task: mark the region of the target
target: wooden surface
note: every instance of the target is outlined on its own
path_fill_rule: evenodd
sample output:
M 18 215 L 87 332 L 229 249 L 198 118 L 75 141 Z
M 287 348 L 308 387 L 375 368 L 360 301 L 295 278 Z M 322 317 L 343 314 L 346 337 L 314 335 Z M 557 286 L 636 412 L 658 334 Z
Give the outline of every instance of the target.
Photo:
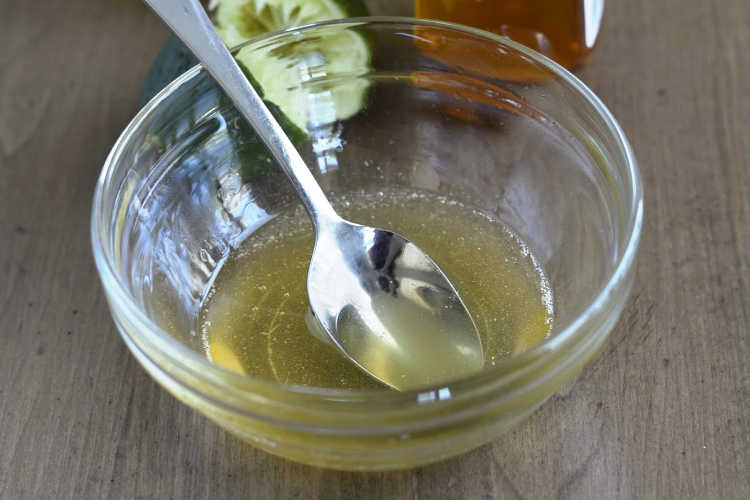
M 89 211 L 95 178 L 111 144 L 136 111 L 144 75 L 168 33 L 141 3 L 133 0 L 47 0 L 39 2 L 0 0 L 0 371 L 0 498 L 477 498 L 750 498 L 750 174 L 750 82 L 750 4 L 745 0 L 609 0 L 603 37 L 594 61 L 577 73 L 599 94 L 623 126 L 640 160 L 647 201 L 638 275 L 632 302 L 602 354 L 568 387 L 509 435 L 462 457 L 412 471 L 384 474 L 337 473 L 298 465 L 264 454 L 233 438 L 161 390 L 136 363 L 114 330 L 90 256 Z M 376 6 L 380 12 L 409 10 L 382 0 Z

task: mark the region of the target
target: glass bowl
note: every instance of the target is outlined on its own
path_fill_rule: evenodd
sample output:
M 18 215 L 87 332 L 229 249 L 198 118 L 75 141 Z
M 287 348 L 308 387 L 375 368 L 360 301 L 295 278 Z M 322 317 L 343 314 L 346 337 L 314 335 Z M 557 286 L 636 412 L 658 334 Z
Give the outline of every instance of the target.
M 221 264 L 233 247 L 297 198 L 281 172 L 273 165 L 213 81 L 198 66 L 185 73 L 149 102 L 123 131 L 107 159 L 96 187 L 92 215 L 93 253 L 115 323 L 129 349 L 148 372 L 173 395 L 239 437 L 264 450 L 299 462 L 338 469 L 375 470 L 405 468 L 439 460 L 487 443 L 529 415 L 597 353 L 621 314 L 632 284 L 642 221 L 642 191 L 636 163 L 623 132 L 600 100 L 574 76 L 550 60 L 511 41 L 486 32 L 452 24 L 401 18 L 364 18 L 309 25 L 256 39 L 242 47 L 301 69 L 287 88 L 306 108 L 307 130 L 298 146 L 327 193 L 394 187 L 417 188 L 454 197 L 504 222 L 528 244 L 550 280 L 555 303 L 554 324 L 548 339 L 463 381 L 410 394 L 386 390 L 350 390 L 289 386 L 232 372 L 207 361 L 196 325 L 196 313 Z M 360 34 L 372 56 L 358 67 L 327 62 L 317 49 L 326 38 L 334 48 L 353 33 Z M 337 107 L 346 93 L 357 92 L 362 104 L 342 110 Z

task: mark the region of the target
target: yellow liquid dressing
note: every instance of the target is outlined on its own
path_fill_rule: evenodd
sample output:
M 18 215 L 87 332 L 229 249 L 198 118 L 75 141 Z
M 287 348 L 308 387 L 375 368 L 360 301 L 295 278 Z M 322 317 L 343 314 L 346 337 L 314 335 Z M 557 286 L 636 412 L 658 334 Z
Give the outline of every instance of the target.
M 217 277 L 202 307 L 200 325 L 207 356 L 214 362 L 235 371 L 288 384 L 334 388 L 385 387 L 350 362 L 333 346 L 315 338 L 306 326 L 305 317 L 308 307 L 306 286 L 307 270 L 314 242 L 312 224 L 301 207 L 295 207 L 277 216 L 248 237 L 229 257 Z M 499 222 L 461 203 L 431 193 L 400 190 L 339 196 L 330 200 L 341 216 L 354 222 L 392 230 L 405 236 L 430 255 L 454 285 L 471 314 L 480 335 L 486 368 L 513 353 L 519 352 L 543 340 L 549 333 L 552 321 L 552 298 L 546 278 L 523 242 Z M 430 365 L 430 343 L 412 353 L 414 366 Z

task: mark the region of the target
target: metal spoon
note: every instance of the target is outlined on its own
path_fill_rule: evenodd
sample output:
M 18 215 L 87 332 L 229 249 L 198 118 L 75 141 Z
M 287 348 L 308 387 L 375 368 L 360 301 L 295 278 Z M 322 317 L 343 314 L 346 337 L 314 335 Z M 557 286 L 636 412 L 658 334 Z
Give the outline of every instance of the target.
M 334 210 L 296 149 L 244 75 L 218 35 L 198 0 L 145 0 L 195 55 L 224 90 L 266 145 L 296 189 L 314 224 L 316 240 L 309 268 L 307 285 L 310 308 L 318 325 L 332 343 L 353 362 L 373 377 L 398 390 L 418 389 L 451 381 L 480 370 L 483 365 L 482 345 L 473 321 L 454 287 L 429 256 L 403 237 L 390 231 L 358 225 L 342 219 Z

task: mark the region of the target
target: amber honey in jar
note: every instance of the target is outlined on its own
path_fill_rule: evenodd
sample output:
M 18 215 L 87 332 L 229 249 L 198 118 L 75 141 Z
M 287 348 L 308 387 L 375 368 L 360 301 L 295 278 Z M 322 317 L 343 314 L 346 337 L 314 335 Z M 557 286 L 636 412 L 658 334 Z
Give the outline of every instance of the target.
M 595 48 L 600 29 L 605 0 L 415 0 L 415 10 L 417 17 L 442 20 L 468 25 L 496 33 L 510 38 L 548 56 L 567 68 L 571 68 L 589 60 Z

